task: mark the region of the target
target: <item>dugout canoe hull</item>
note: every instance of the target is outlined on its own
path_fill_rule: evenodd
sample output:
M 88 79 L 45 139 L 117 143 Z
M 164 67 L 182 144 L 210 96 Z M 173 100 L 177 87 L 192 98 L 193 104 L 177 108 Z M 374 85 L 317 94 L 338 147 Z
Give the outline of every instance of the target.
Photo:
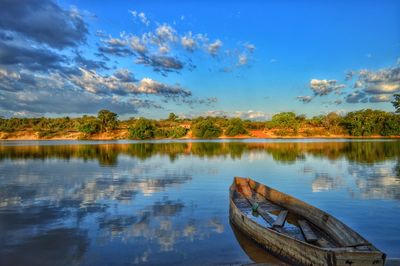
M 230 220 L 242 232 L 272 253 L 293 263 L 301 265 L 343 265 L 347 266 L 384 265 L 386 256 L 369 242 L 357 233 L 334 217 L 315 207 L 284 193 L 259 183 L 249 178 L 235 177 L 233 183 L 230 188 Z M 241 209 L 237 207 L 233 197 L 238 190 L 238 186 L 245 183 L 249 185 L 251 189 L 266 199 L 305 219 L 322 230 L 338 243 L 338 247 L 332 248 L 323 248 L 319 246 L 299 240 L 288 235 L 278 232 L 272 228 L 261 225 L 243 213 Z M 371 250 L 367 251 L 358 250 L 357 247 L 361 242 Z

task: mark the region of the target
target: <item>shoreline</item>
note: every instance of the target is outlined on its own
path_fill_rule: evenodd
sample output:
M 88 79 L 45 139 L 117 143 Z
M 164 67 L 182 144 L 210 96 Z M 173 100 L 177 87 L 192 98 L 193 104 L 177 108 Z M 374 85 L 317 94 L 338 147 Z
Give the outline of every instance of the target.
M 223 136 L 216 138 L 206 138 L 208 139 L 191 137 L 175 138 L 153 138 L 144 140 L 138 139 L 124 138 L 100 137 L 92 136 L 94 137 L 85 138 L 65 136 L 61 136 L 46 138 L 41 138 L 34 136 L 27 136 L 4 138 L 0 138 L 0 141 L 118 141 L 116 140 L 125 141 L 141 141 L 176 140 L 216 140 L 242 140 L 246 139 L 251 140 L 257 140 L 280 139 L 288 139 L 286 140 L 294 139 L 333 139 L 331 140 L 340 139 L 400 139 L 400 136 L 350 136 L 346 135 L 324 136 L 303 136 L 300 135 L 296 136 L 267 136 L 263 137 L 247 136 L 235 136 L 233 137 Z
M 273 130 L 249 130 L 249 134 L 233 136 L 229 136 L 223 135 L 219 137 L 206 139 L 194 137 L 190 130 L 186 136 L 179 138 L 154 138 L 142 140 L 140 139 L 130 139 L 128 130 L 124 129 L 119 129 L 108 132 L 105 132 L 88 135 L 81 132 L 75 131 L 54 132 L 50 135 L 45 136 L 41 136 L 39 132 L 31 130 L 24 130 L 12 132 L 0 132 L 0 141 L 47 141 L 51 140 L 66 141 L 113 141 L 117 140 L 128 141 L 140 141 L 163 140 L 233 140 L 239 140 L 244 139 L 255 140 L 278 139 L 288 139 L 286 140 L 295 139 L 400 139 L 400 135 L 396 136 L 384 136 L 380 135 L 362 136 L 353 136 L 346 134 L 317 134 L 313 135 L 309 134 L 305 135 L 300 132 L 296 135 L 291 135 L 283 136 L 275 134 Z

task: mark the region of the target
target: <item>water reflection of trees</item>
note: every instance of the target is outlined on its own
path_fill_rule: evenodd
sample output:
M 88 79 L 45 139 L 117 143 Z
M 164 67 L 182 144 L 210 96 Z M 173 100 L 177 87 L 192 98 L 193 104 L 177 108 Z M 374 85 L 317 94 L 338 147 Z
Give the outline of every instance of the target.
M 0 146 L 0 160 L 9 159 L 37 159 L 58 158 L 68 160 L 72 158 L 79 158 L 85 160 L 98 160 L 101 165 L 110 166 L 117 164 L 118 156 L 122 154 L 145 160 L 156 155 L 163 155 L 168 156 L 172 162 L 180 155 L 194 155 L 202 158 L 225 157 L 229 157 L 233 159 L 240 159 L 242 156 L 251 152 L 264 152 L 272 156 L 275 161 L 286 163 L 292 163 L 299 160 L 304 160 L 306 155 L 334 160 L 344 158 L 350 161 L 365 163 L 373 163 L 399 157 L 400 145 L 400 141 L 356 141 L 354 142 L 323 142 L 301 143 L 297 142 L 277 143 L 258 143 L 228 142 L 224 143 L 212 142 L 178 143 L 154 143 L 120 144 L 84 145 L 33 146 Z

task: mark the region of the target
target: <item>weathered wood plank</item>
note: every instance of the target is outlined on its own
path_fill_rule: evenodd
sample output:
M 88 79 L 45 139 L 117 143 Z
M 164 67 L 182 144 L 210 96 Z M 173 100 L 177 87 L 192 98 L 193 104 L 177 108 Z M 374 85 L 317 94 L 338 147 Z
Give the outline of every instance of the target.
M 307 242 L 314 242 L 318 240 L 318 238 L 307 221 L 305 220 L 299 220 L 298 222 L 301 230 L 302 230 L 304 236 Z
M 318 240 L 316 242 L 317 245 L 323 248 L 335 248 L 335 246 L 330 242 L 324 238 L 318 238 Z
M 347 247 L 356 247 L 363 246 L 367 246 L 372 245 L 368 242 L 363 242 L 359 243 L 350 245 L 345 246 Z
M 264 220 L 272 226 L 274 222 L 274 219 L 269 215 L 267 211 L 266 211 L 260 207 L 258 207 L 257 211 Z
M 284 224 L 286 220 L 288 213 L 288 211 L 286 210 L 284 210 L 280 212 L 277 218 L 273 224 L 272 226 L 275 227 L 283 227 Z

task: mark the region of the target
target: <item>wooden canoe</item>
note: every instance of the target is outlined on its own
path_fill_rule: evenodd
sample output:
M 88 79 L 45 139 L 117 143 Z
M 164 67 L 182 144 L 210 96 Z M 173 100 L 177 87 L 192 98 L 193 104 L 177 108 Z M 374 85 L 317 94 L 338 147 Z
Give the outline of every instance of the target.
M 349 265 L 356 266 L 375 265 L 373 266 L 384 265 L 386 256 L 373 245 L 357 233 L 334 217 L 319 209 L 291 196 L 259 183 L 249 178 L 235 177 L 230 189 L 230 220 L 245 234 L 274 254 L 293 264 L 306 265 Z

